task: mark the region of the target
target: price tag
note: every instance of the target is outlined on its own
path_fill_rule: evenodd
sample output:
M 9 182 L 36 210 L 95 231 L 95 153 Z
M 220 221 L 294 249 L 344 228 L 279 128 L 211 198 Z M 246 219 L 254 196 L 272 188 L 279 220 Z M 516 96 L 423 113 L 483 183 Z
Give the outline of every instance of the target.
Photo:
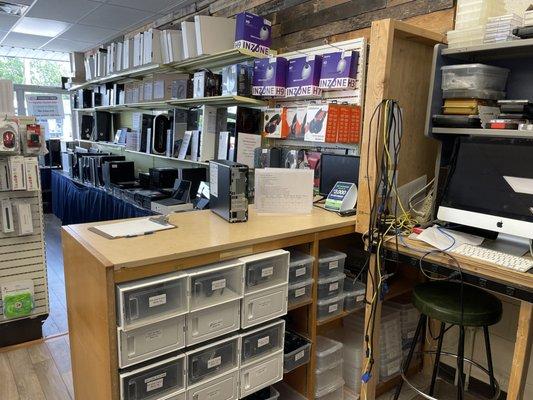
M 166 294 L 162 294 L 160 295 L 149 297 L 149 308 L 150 308 L 166 304 L 167 300 L 166 299 Z
M 221 363 L 221 356 L 217 357 L 208 360 L 207 366 L 209 370 L 210 369 L 219 366 Z
M 260 348 L 264 346 L 269 344 L 270 342 L 270 338 L 271 337 L 267 336 L 259 339 L 258 338 L 257 347 Z
M 306 288 L 304 287 L 295 290 L 294 295 L 295 298 L 303 296 L 306 292 Z
M 305 275 L 306 271 L 306 267 L 301 267 L 303 268 L 296 269 L 295 274 L 296 278 L 297 277 Z
M 328 195 L 325 204 L 325 208 L 331 211 L 339 212 L 349 210 L 354 208 L 356 203 L 357 197 L 357 187 L 352 183 L 338 181 Z
M 144 382 L 146 385 L 146 391 L 149 392 L 162 388 L 164 383 L 164 378 L 168 375 L 165 373 L 163 373 L 146 379 L 145 378 Z
M 339 263 L 338 260 L 336 260 L 329 263 L 329 268 L 330 270 L 335 269 L 339 267 Z
M 339 283 L 337 282 L 333 283 L 332 282 L 329 286 L 329 292 L 335 291 L 338 290 L 339 286 Z
M 330 305 L 329 308 L 329 313 L 332 313 L 337 311 L 338 309 L 338 304 L 332 304 L 334 305 Z
M 225 288 L 226 286 L 226 279 L 218 279 L 220 280 L 213 281 L 212 284 L 212 291 L 213 291 Z
M 304 357 L 305 351 L 302 351 L 298 352 L 295 356 L 295 361 L 298 361 Z
M 273 267 L 270 267 L 262 269 L 261 273 L 261 277 L 263 278 L 268 277 L 273 275 Z

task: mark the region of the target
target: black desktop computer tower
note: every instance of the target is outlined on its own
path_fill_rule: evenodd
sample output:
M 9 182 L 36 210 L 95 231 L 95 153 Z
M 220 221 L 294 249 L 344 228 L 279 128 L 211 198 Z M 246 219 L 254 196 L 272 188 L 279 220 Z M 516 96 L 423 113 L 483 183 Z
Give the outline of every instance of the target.
M 102 141 L 107 142 L 112 141 L 113 135 L 113 114 L 109 112 L 101 111 L 95 111 L 95 127 L 96 125 L 95 140 L 98 141 Z
M 167 139 L 168 131 L 171 127 L 171 123 L 169 119 L 166 115 L 161 114 L 156 116 L 153 121 L 152 132 L 152 136 L 151 153 L 159 155 L 165 155 L 167 151 Z
M 148 140 L 148 129 L 151 129 L 153 133 L 153 126 L 155 115 L 143 114 L 142 117 L 141 138 L 140 145 L 140 152 L 147 152 L 147 149 L 150 150 L 151 144 Z
M 45 141 L 48 152 L 44 157 L 44 162 L 46 166 L 56 167 L 60 167 L 62 159 L 61 152 L 61 143 L 60 139 L 49 139 Z
M 157 168 L 149 168 L 150 180 L 150 186 L 156 189 L 173 188 L 174 186 L 175 180 L 179 178 L 180 171 L 176 168 L 164 167 Z
M 119 185 L 125 183 L 130 183 L 135 180 L 134 169 L 134 161 L 110 161 L 104 163 L 102 167 L 102 171 L 103 179 L 105 186 L 109 188 L 113 184 Z
M 191 182 L 190 192 L 192 197 L 196 196 L 199 187 L 201 182 L 207 181 L 207 169 L 202 167 L 198 168 L 179 168 L 179 179 Z
M 226 220 L 231 223 L 248 221 L 248 200 L 247 196 L 248 186 L 248 166 L 227 160 L 215 160 L 209 162 L 210 176 L 210 209 L 215 213 Z

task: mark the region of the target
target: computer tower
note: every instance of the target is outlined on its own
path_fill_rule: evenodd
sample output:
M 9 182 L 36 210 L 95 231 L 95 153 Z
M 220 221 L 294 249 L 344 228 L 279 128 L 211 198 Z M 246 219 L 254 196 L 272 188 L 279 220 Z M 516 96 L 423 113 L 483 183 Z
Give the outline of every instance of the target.
M 274 147 L 272 148 L 256 148 L 254 152 L 254 168 L 281 168 L 281 149 Z
M 164 167 L 160 167 L 156 168 L 149 168 L 150 180 L 150 187 L 157 189 L 169 188 L 173 188 L 175 180 L 179 178 L 180 171 L 176 168 Z
M 105 162 L 102 167 L 102 173 L 103 179 L 105 186 L 109 188 L 113 185 L 129 184 L 135 180 L 134 169 L 134 161 L 111 161 L 109 162 Z
M 78 92 L 78 107 L 81 108 L 91 108 L 93 107 L 92 98 L 92 90 L 86 89 L 79 89 Z
M 138 175 L 139 183 L 140 187 L 144 189 L 146 189 L 150 188 L 150 174 L 146 172 L 140 172 Z
M 61 139 L 47 139 L 46 142 L 46 146 L 49 153 L 44 156 L 44 162 L 46 166 L 59 167 L 61 166 Z
M 248 221 L 248 201 L 247 197 L 248 183 L 248 166 L 227 160 L 215 160 L 209 162 L 210 176 L 210 209 L 215 213 L 226 220 L 231 223 Z
M 153 126 L 155 115 L 143 114 L 142 117 L 141 138 L 140 145 L 140 152 L 147 152 L 147 149 L 150 149 L 150 143 L 148 143 L 148 129 L 153 129 Z
M 125 156 L 109 155 L 102 155 L 100 156 L 96 156 L 88 157 L 90 165 L 90 182 L 95 186 L 104 186 L 102 167 L 105 162 L 116 161 L 125 161 Z
M 84 114 L 86 115 L 82 115 L 81 120 L 80 135 L 80 139 L 85 140 L 92 140 L 93 138 L 94 126 L 94 116 Z
M 179 168 L 179 179 L 191 182 L 190 192 L 192 196 L 195 196 L 202 181 L 207 181 L 207 169 L 202 167 L 198 168 Z
M 96 127 L 95 138 L 96 141 L 101 141 L 108 142 L 112 141 L 113 135 L 113 120 L 112 113 L 104 111 L 95 111 L 95 117 L 96 121 L 95 122 Z
M 73 177 L 73 169 L 75 162 L 75 154 L 72 152 L 62 152 L 61 157 L 62 155 L 62 166 L 63 170 L 69 177 Z
M 165 114 L 156 115 L 153 121 L 152 132 L 152 138 L 151 149 L 153 154 L 162 155 L 166 155 L 167 149 L 167 140 L 168 130 L 172 127 L 169 118 Z

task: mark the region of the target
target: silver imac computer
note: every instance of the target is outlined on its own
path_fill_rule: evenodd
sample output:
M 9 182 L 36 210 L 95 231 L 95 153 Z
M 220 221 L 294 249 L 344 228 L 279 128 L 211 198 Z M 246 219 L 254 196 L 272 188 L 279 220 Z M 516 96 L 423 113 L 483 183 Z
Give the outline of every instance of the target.
M 533 140 L 519 139 L 479 138 L 458 138 L 450 165 L 451 165 L 437 214 L 438 220 L 481 229 L 499 233 L 498 240 L 486 246 L 500 251 L 515 254 L 529 249 L 529 240 L 533 239 Z

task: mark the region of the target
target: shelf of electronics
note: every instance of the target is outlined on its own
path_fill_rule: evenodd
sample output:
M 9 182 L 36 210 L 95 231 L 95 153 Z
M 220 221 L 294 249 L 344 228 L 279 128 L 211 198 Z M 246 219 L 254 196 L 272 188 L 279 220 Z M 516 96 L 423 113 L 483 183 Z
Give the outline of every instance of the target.
M 514 130 L 504 129 L 487 129 L 477 128 L 479 129 L 471 128 L 455 128 L 435 127 L 431 130 L 433 134 L 448 135 L 465 135 L 482 137 L 505 138 L 529 139 L 533 139 L 533 131 Z
M 121 82 L 133 79 L 147 77 L 157 73 L 174 72 L 190 72 L 199 69 L 213 69 L 257 58 L 263 58 L 267 57 L 266 55 L 243 49 L 231 49 L 220 53 L 209 55 L 204 55 L 175 63 L 167 64 L 150 64 L 123 71 L 104 77 L 94 79 L 77 85 L 73 85 L 69 90 L 73 91 L 89 87 L 94 85 L 112 82 Z

